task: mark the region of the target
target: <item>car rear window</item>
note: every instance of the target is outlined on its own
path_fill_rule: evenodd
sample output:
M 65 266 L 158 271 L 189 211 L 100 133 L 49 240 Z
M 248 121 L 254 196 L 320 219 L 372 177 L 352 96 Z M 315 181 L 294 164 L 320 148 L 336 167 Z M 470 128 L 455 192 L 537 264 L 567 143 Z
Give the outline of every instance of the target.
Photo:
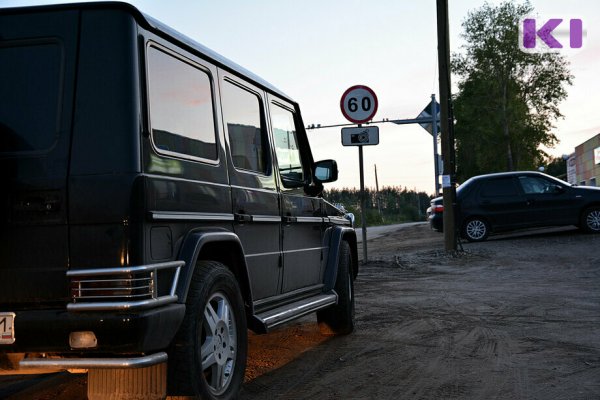
M 41 151 L 49 149 L 55 142 L 58 135 L 60 99 L 62 74 L 62 49 L 59 43 L 50 41 L 29 42 L 22 43 L 0 44 L 0 138 L 0 152 L 6 153 L 19 152 Z

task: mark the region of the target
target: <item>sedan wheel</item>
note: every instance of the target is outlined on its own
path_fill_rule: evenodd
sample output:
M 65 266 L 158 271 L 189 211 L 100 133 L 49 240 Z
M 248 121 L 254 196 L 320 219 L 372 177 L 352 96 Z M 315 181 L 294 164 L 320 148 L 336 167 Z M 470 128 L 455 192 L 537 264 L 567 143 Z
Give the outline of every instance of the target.
M 588 209 L 584 212 L 583 217 L 583 226 L 586 231 L 596 233 L 600 232 L 600 208 L 596 207 Z
M 489 228 L 487 223 L 483 220 L 476 218 L 472 218 L 466 222 L 463 230 L 463 234 L 465 238 L 469 241 L 473 242 L 482 241 L 486 239 L 489 233 Z

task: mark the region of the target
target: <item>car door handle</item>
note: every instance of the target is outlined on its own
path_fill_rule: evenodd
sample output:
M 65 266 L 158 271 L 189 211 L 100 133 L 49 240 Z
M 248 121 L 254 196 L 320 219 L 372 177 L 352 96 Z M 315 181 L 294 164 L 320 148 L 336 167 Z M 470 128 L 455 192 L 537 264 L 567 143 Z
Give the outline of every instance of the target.
M 253 216 L 248 214 L 243 214 L 237 213 L 233 215 L 236 222 L 243 223 L 248 222 L 252 222 L 253 218 Z

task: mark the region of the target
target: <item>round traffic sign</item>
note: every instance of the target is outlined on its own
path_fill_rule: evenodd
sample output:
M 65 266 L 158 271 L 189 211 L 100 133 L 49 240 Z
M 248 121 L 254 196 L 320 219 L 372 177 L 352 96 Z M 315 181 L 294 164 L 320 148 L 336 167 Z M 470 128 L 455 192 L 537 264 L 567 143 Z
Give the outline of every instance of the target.
M 363 85 L 355 85 L 346 90 L 342 96 L 340 103 L 341 110 L 346 119 L 354 123 L 360 124 L 368 121 L 372 119 L 377 111 L 378 105 L 377 97 L 372 89 Z

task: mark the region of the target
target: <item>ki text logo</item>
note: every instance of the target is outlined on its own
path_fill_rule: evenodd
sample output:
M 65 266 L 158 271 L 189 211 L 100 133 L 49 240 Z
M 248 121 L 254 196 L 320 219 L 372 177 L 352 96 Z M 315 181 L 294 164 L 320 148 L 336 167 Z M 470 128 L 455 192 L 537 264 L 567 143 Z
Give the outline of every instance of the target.
M 542 53 L 549 52 L 572 53 L 582 49 L 585 35 L 582 19 L 576 18 L 569 19 L 557 18 L 552 18 L 546 19 L 540 18 L 526 17 L 519 20 L 519 46 L 522 51 L 529 53 Z

